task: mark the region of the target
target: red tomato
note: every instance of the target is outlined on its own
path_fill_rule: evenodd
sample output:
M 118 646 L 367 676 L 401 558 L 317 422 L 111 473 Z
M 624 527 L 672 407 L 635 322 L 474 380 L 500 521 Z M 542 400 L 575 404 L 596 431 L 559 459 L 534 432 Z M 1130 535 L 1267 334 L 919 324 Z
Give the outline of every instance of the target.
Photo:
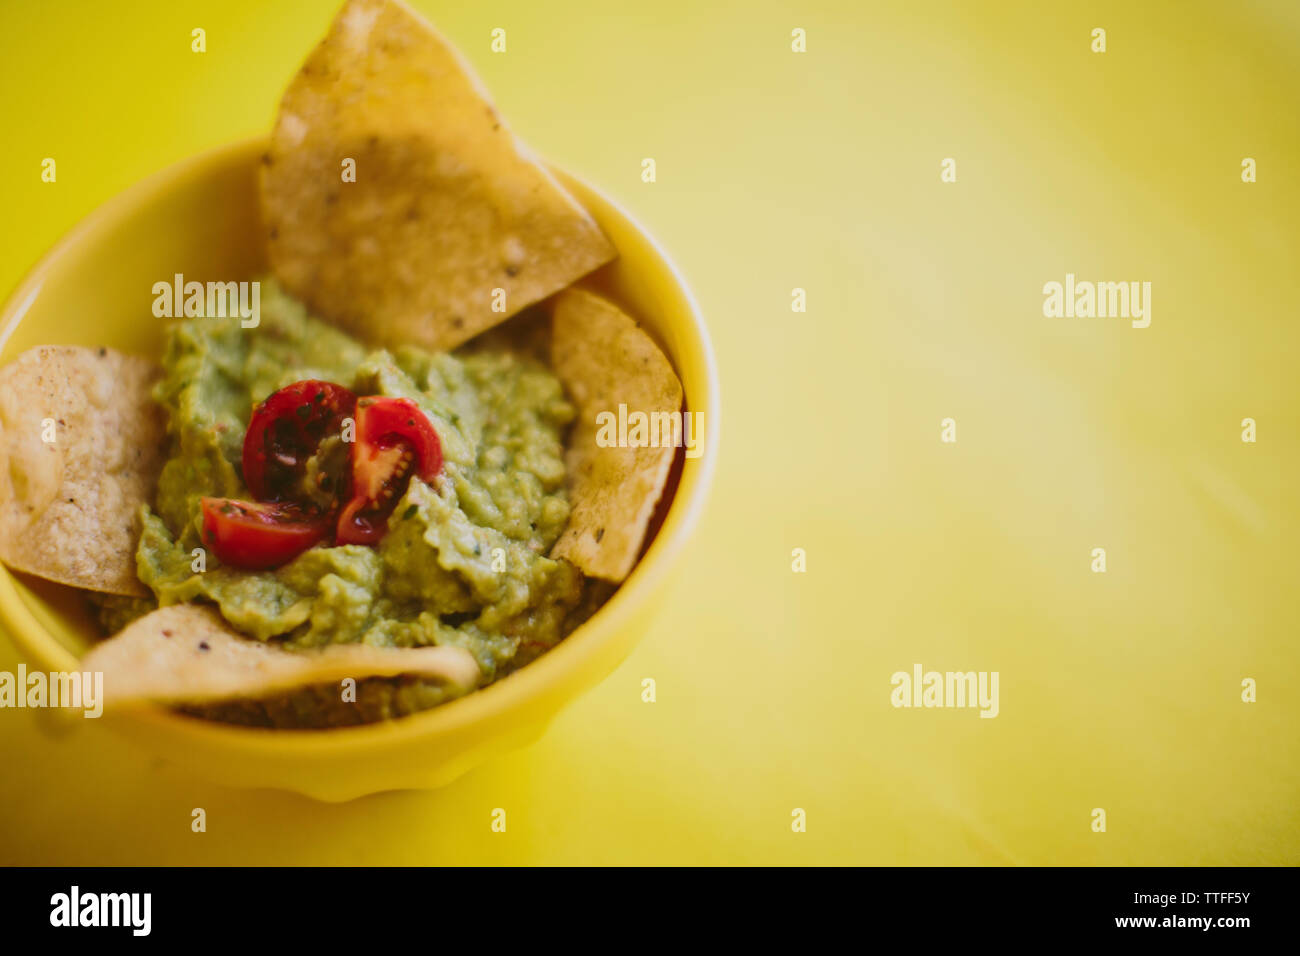
M 330 382 L 307 380 L 291 384 L 273 393 L 254 410 L 245 436 L 242 453 L 244 480 L 254 498 L 260 501 L 282 500 L 292 495 L 305 470 L 307 461 L 316 451 L 322 440 L 340 432 L 342 421 L 353 414 L 356 398 L 350 390 Z
M 352 497 L 340 516 L 337 527 L 337 543 L 376 544 L 386 532 L 388 518 L 409 484 L 412 474 L 431 484 L 442 469 L 441 445 L 436 431 L 415 402 L 408 399 L 371 396 L 359 399 L 356 406 L 356 439 L 352 454 Z
M 250 570 L 265 570 L 286 563 L 325 538 L 330 531 L 331 515 L 306 511 L 297 505 L 280 503 L 255 503 L 223 498 L 204 497 L 201 502 L 203 521 L 203 540 L 223 564 Z

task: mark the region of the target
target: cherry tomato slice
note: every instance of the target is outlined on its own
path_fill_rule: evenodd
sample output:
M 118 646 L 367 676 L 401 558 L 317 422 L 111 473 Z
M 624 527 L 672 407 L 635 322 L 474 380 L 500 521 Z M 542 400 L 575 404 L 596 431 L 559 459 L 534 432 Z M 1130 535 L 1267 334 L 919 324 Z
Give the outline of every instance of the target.
M 204 497 L 201 502 L 204 542 L 223 564 L 250 570 L 263 570 L 281 566 L 327 537 L 332 524 L 331 515 L 307 511 L 294 504 L 247 502 L 233 499 Z
M 404 493 L 412 474 L 431 484 L 442 469 L 442 454 L 440 440 L 432 425 L 416 403 L 408 399 L 371 396 L 359 399 L 356 406 L 356 440 L 352 453 L 352 497 L 339 518 L 336 534 L 338 543 L 375 544 L 386 534 L 388 518 Z
M 293 497 L 308 461 L 325 438 L 340 433 L 342 421 L 353 414 L 357 398 L 351 391 L 337 384 L 315 380 L 303 380 L 278 390 L 256 407 L 245 435 L 242 453 L 244 479 L 253 497 L 260 501 L 278 501 Z

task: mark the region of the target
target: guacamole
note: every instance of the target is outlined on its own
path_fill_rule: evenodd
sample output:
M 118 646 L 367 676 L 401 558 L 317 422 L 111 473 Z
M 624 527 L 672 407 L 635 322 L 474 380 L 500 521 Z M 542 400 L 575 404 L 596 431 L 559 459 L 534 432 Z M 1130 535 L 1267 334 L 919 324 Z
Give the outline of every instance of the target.
M 374 350 L 311 316 L 271 280 L 263 280 L 260 325 L 249 330 L 228 318 L 186 318 L 168 326 L 163 370 L 153 395 L 167 412 L 170 447 L 153 505 L 141 508 L 142 532 L 136 555 L 137 574 L 159 605 L 211 601 L 230 625 L 249 638 L 296 650 L 349 641 L 384 647 L 458 646 L 473 654 L 485 685 L 557 644 L 590 610 L 594 592 L 575 565 L 546 556 L 569 520 L 563 438 L 575 414 L 559 380 L 532 349 L 510 346 L 504 337 L 453 355 L 408 347 Z M 251 413 L 257 404 L 288 384 L 308 379 L 335 383 L 362 395 L 411 399 L 424 413 L 441 443 L 442 471 L 431 484 L 412 475 L 387 519 L 387 531 L 375 545 L 321 543 L 278 567 L 256 571 L 221 563 L 206 544 L 201 503 L 204 498 L 249 498 L 240 458 Z M 364 680 L 356 702 L 340 706 L 338 687 L 310 687 L 272 701 L 245 701 L 200 711 L 221 719 L 281 726 L 317 726 L 396 716 L 443 702 L 449 690 L 430 679 L 401 678 Z M 337 469 L 338 438 L 324 440 L 303 473 L 304 497 L 320 487 L 322 472 Z M 102 616 L 113 627 L 151 608 L 150 601 L 104 601 Z

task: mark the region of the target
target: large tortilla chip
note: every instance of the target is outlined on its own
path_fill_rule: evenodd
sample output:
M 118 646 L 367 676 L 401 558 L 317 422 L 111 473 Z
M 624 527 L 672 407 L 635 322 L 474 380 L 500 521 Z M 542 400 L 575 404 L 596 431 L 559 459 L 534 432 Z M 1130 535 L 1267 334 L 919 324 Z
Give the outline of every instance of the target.
M 154 362 L 105 349 L 45 346 L 29 350 L 0 370 L 0 558 L 11 568 L 75 587 L 122 595 L 145 596 L 148 592 L 136 576 L 135 550 L 139 532 L 138 507 L 152 499 L 166 446 L 165 416 L 149 392 L 160 371 Z
M 96 645 L 82 660 L 81 670 L 104 673 L 104 695 L 110 706 L 142 701 L 201 703 L 238 698 L 254 698 L 310 685 L 408 674 L 441 679 L 462 688 L 476 687 L 481 671 L 473 656 L 461 647 L 443 646 L 403 649 L 380 648 L 359 644 L 338 644 L 311 651 L 290 651 L 244 637 L 230 627 L 211 606 L 180 604 L 158 609 L 132 623 L 120 633 Z
M 584 209 L 541 166 L 511 134 L 464 61 L 424 19 L 398 0 L 349 0 L 284 95 L 261 177 L 262 204 L 273 271 L 287 289 L 317 312 L 364 339 L 388 345 L 417 344 L 433 349 L 451 348 L 569 284 L 614 257 L 614 249 Z M 355 161 L 355 182 L 343 182 L 344 160 Z M 494 289 L 505 290 L 504 311 L 493 311 Z
M 629 317 L 610 302 L 582 289 L 568 289 L 556 298 L 553 316 L 552 365 L 579 407 L 566 455 L 572 509 L 568 525 L 550 552 L 552 557 L 566 558 L 589 575 L 620 582 L 633 567 L 676 453 L 676 447 L 600 447 L 597 443 L 597 416 L 602 413 L 617 415 L 621 403 L 631 413 L 681 412 L 683 395 L 681 385 L 666 357 L 650 337 Z

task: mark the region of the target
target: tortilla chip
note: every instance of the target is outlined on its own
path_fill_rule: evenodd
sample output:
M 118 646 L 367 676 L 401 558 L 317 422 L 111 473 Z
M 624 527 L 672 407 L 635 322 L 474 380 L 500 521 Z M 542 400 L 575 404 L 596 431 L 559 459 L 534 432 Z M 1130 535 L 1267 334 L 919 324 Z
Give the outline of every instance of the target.
M 142 701 L 200 703 L 237 698 L 254 698 L 309 685 L 337 682 L 346 678 L 387 677 L 407 674 L 442 679 L 465 689 L 477 686 L 481 671 L 473 656 L 461 647 L 437 646 L 408 649 L 380 648 L 362 644 L 336 644 L 309 651 L 291 651 L 241 636 L 210 605 L 178 604 L 155 610 L 91 649 L 82 661 L 82 670 L 104 673 L 104 696 L 110 706 Z
M 597 443 L 597 416 L 603 411 L 618 416 L 620 404 L 627 406 L 628 413 L 680 412 L 682 408 L 683 390 L 668 360 L 651 338 L 629 317 L 609 301 L 582 289 L 569 289 L 556 297 L 553 316 L 552 364 L 579 408 L 566 455 L 571 505 L 570 521 L 550 552 L 552 557 L 565 558 L 589 575 L 613 581 L 625 579 L 637 559 L 645 533 L 664 488 L 677 449 L 673 447 L 600 447 Z
M 273 271 L 286 288 L 314 311 L 364 339 L 387 345 L 418 344 L 436 350 L 449 349 L 551 294 L 614 257 L 615 250 L 587 213 L 513 137 L 464 61 L 425 20 L 399 0 L 349 0 L 284 95 L 261 177 L 262 204 Z M 346 160 L 355 161 L 355 182 L 343 181 Z M 504 290 L 504 311 L 493 311 L 494 290 Z
M 140 597 L 149 593 L 136 576 L 135 550 L 139 534 L 138 507 L 152 499 L 166 446 L 165 415 L 149 393 L 160 371 L 154 362 L 110 350 L 63 346 L 43 346 L 27 351 L 0 370 L 0 557 L 10 568 L 83 589 Z

